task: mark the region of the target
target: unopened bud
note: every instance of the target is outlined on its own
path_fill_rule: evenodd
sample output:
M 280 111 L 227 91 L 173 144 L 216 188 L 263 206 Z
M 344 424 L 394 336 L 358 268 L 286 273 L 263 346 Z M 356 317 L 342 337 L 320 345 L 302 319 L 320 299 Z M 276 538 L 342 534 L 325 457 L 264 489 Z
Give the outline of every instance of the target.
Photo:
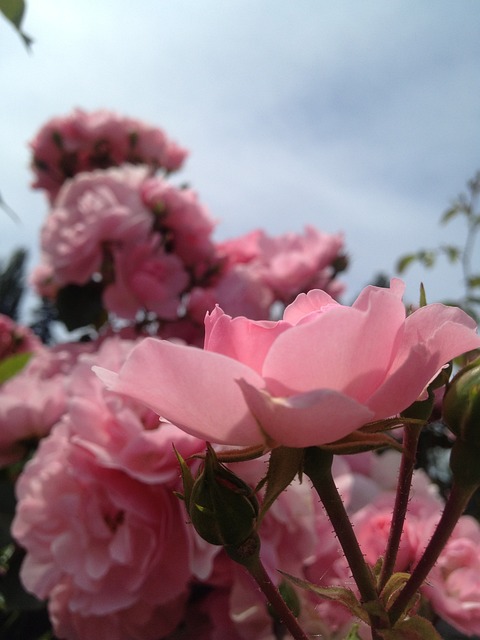
M 207 450 L 203 469 L 193 484 L 187 505 L 192 524 L 201 537 L 211 544 L 234 547 L 242 544 L 255 532 L 259 507 L 258 502 L 251 488 L 241 479 L 219 462 L 213 449 L 209 446 Z
M 445 396 L 443 404 L 443 419 L 449 428 L 459 440 L 475 448 L 480 447 L 480 358 L 472 362 L 460 371 L 453 379 Z

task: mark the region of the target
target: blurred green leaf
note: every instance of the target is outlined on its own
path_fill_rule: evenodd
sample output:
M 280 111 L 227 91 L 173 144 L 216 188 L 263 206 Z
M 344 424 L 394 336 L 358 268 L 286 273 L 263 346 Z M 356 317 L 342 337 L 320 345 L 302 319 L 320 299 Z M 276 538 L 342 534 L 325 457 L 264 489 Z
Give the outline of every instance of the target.
M 406 255 L 401 257 L 398 261 L 396 267 L 396 271 L 400 274 L 404 272 L 409 265 L 413 262 L 417 260 L 417 258 L 416 254 L 408 254 Z
M 359 627 L 358 623 L 355 623 L 350 630 L 345 638 L 345 640 L 362 640 L 361 636 L 359 634 Z
M 469 277 L 467 283 L 468 283 L 468 287 L 471 288 L 480 287 L 480 276 L 471 276 L 473 277 Z
M 425 267 L 429 268 L 433 266 L 436 260 L 436 252 L 432 250 L 422 250 L 417 254 L 418 258 L 422 263 Z
M 18 372 L 22 370 L 29 360 L 33 354 L 26 352 L 22 353 L 15 354 L 5 359 L 0 362 L 0 384 L 2 384 L 9 379 L 15 376 Z
M 450 262 L 455 262 L 459 259 L 461 252 L 459 248 L 455 246 L 451 245 L 444 245 L 440 247 L 440 250 L 446 255 Z
M 13 25 L 24 42 L 27 48 L 30 48 L 33 41 L 21 28 L 23 18 L 25 13 L 26 5 L 24 0 L 0 0 L 0 10 L 8 21 Z
M 23 17 L 25 10 L 25 4 L 24 0 L 0 0 L 0 9 L 8 20 L 12 23 L 15 27 L 20 28 Z
M 446 224 L 447 223 L 461 213 L 465 213 L 466 212 L 459 208 L 457 204 L 450 208 L 442 215 L 441 220 L 440 220 L 442 224 Z

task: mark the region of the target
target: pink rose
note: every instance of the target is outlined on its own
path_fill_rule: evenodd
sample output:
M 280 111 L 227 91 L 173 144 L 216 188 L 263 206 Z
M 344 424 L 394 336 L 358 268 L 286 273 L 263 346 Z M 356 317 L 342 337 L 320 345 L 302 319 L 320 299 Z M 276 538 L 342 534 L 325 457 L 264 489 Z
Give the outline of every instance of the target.
M 145 208 L 140 198 L 139 189 L 147 174 L 145 168 L 126 166 L 119 168 L 81 174 L 64 185 L 59 194 L 54 207 L 45 221 L 41 233 L 41 244 L 44 262 L 51 265 L 56 282 L 61 285 L 72 283 L 84 284 L 96 273 L 101 272 L 105 248 L 109 245 L 124 247 L 146 239 L 150 234 L 153 221 L 151 212 Z
M 34 188 L 41 188 L 47 191 L 50 201 L 54 200 L 63 182 L 81 172 L 107 168 L 127 163 L 148 165 L 153 171 L 161 167 L 166 171 L 173 171 L 181 167 L 187 155 L 187 151 L 169 139 L 162 130 L 135 119 L 125 117 L 104 109 L 91 112 L 75 109 L 70 115 L 50 119 L 39 131 L 30 145 L 33 155 L 32 168 L 35 174 Z
M 67 400 L 70 375 L 80 353 L 93 348 L 93 343 L 74 343 L 59 345 L 50 349 L 43 348 L 39 353 L 35 354 L 21 371 L 2 386 L 2 400 L 0 404 L 0 467 L 21 459 L 36 440 L 47 435 L 52 427 L 65 412 Z
M 136 622 L 136 637 L 140 637 L 144 629 L 156 615 L 156 607 L 169 606 L 177 613 L 173 620 L 173 626 L 158 626 L 157 633 L 160 637 L 174 629 L 182 614 L 177 605 L 178 599 L 186 595 L 191 572 L 189 566 L 189 544 L 183 506 L 173 493 L 170 483 L 147 484 L 117 468 L 105 466 L 80 442 L 75 444 L 75 423 L 65 418 L 42 443 L 17 482 L 18 507 L 12 528 L 13 535 L 27 552 L 21 571 L 21 578 L 26 588 L 41 599 L 51 598 L 50 606 L 58 610 L 57 599 L 67 592 L 68 597 L 56 615 L 61 621 L 74 618 L 76 627 L 86 618 L 90 618 L 90 628 L 99 620 L 108 627 L 116 628 L 118 618 L 130 618 L 141 603 L 144 608 L 143 614 Z M 80 635 L 70 635 L 69 640 L 84 637 Z M 164 623 L 172 623 L 167 616 Z
M 448 542 L 422 588 L 422 594 L 427 597 L 436 613 L 451 625 L 466 635 L 480 635 L 480 527 L 477 521 L 469 516 L 462 516 Z
M 136 402 L 107 391 L 90 369 L 95 362 L 118 369 L 133 344 L 116 339 L 107 339 L 97 353 L 82 355 L 68 381 L 70 392 L 65 413 L 25 467 L 16 485 L 18 504 L 11 533 L 27 552 L 20 574 L 25 587 L 41 599 L 48 599 L 50 615 L 57 635 L 73 640 L 81 640 L 90 635 L 117 640 L 128 637 L 155 640 L 173 631 L 183 616 L 191 579 L 200 580 L 211 573 L 214 558 L 219 549 L 200 541 L 186 521 L 184 506 L 173 492 L 182 490 L 172 442 L 185 458 L 204 451 L 205 444 L 165 422 Z
M 103 300 L 106 309 L 120 317 L 133 320 L 141 309 L 154 312 L 162 319 L 176 320 L 181 299 L 181 295 L 189 284 L 189 277 L 181 261 L 175 254 L 167 253 L 163 249 L 160 236 L 156 233 L 143 243 L 138 243 L 127 248 L 114 249 L 112 253 L 114 262 L 115 280 L 104 289 Z
M 190 269 L 196 278 L 202 278 L 217 262 L 216 249 L 211 237 L 215 224 L 207 210 L 199 201 L 195 192 L 190 189 L 180 189 L 171 185 L 161 178 L 155 177 L 147 180 L 142 186 L 142 195 L 145 205 L 155 213 L 155 230 L 159 231 L 165 236 L 165 240 L 168 250 L 176 254 Z
M 392 518 L 394 503 L 394 493 L 387 492 L 379 495 L 376 499 L 353 515 L 352 519 L 355 529 L 355 533 L 367 561 L 373 567 L 379 558 L 384 556 L 392 524 Z M 395 570 L 406 572 L 411 570 L 420 551 L 423 547 L 423 533 L 425 529 L 433 532 L 429 524 L 431 518 L 439 517 L 444 503 L 437 497 L 424 495 L 414 496 L 410 500 L 401 540 L 396 561 Z
M 210 441 L 224 444 L 305 447 L 332 442 L 346 436 L 366 423 L 396 415 L 419 398 L 430 381 L 448 360 L 480 345 L 474 321 L 460 309 L 434 304 L 419 309 L 407 317 L 402 300 L 404 284 L 394 279 L 390 289 L 367 287 L 351 307 L 342 306 L 324 292 L 316 290 L 300 295 L 286 310 L 281 322 L 255 322 L 242 317 L 232 319 L 217 308 L 206 319 L 205 350 L 148 338 L 134 349 L 119 373 L 96 371 L 110 388 L 139 400 L 187 432 Z
M 258 285 L 268 288 L 272 297 L 287 304 L 293 300 L 298 293 L 314 288 L 320 288 L 332 294 L 333 289 L 337 295 L 342 287 L 335 281 L 332 289 L 332 280 L 335 274 L 332 265 L 336 258 L 340 257 L 343 246 L 343 238 L 341 234 L 332 235 L 321 232 L 311 226 L 307 226 L 302 234 L 288 233 L 275 237 L 268 236 L 264 231 L 257 230 L 238 238 L 221 243 L 218 247 L 220 254 L 224 256 L 228 271 L 242 264 L 244 270 L 249 272 Z

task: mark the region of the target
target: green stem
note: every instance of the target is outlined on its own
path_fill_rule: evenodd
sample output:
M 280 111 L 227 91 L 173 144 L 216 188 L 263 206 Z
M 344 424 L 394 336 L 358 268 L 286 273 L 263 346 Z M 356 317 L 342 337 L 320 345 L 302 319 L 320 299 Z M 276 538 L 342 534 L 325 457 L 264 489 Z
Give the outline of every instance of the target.
M 353 528 L 333 478 L 331 468 L 333 460 L 333 454 L 315 447 L 305 449 L 304 472 L 310 479 L 321 500 L 329 518 L 345 555 L 360 593 L 361 598 L 364 603 L 378 600 L 373 576 L 364 558 L 364 557 L 354 533 Z
M 415 462 L 420 430 L 417 426 L 412 426 L 407 424 L 404 426 L 403 445 L 403 452 L 401 462 L 394 506 L 392 517 L 392 522 L 378 585 L 379 591 L 383 589 L 394 570 L 402 534 L 407 511 L 411 485 Z
M 259 555 L 259 539 L 255 536 L 253 536 L 239 547 L 224 547 L 228 554 L 234 561 L 245 567 L 245 568 L 255 581 L 279 618 L 291 634 L 294 640 L 310 640 L 304 631 L 303 631 L 295 617 L 271 579 L 264 567 Z
M 462 486 L 454 481 L 450 494 L 439 522 L 420 560 L 397 598 L 389 610 L 389 617 L 392 627 L 405 612 L 413 598 L 427 577 L 442 551 L 475 490 L 476 486 Z

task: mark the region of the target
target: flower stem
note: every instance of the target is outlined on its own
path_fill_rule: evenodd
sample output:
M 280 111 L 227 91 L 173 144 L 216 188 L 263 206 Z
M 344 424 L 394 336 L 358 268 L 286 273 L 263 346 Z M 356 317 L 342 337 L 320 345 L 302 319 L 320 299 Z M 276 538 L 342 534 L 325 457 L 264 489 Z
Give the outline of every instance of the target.
M 412 426 L 407 424 L 404 426 L 403 445 L 403 451 L 400 468 L 394 507 L 392 517 L 392 523 L 378 585 L 379 591 L 381 591 L 393 573 L 400 543 L 407 511 L 411 485 L 415 462 L 420 430 L 417 426 Z
M 353 528 L 333 478 L 331 469 L 334 455 L 329 452 L 316 447 L 310 447 L 305 450 L 304 467 L 304 472 L 310 479 L 321 500 L 341 545 L 360 593 L 363 603 L 377 601 L 377 593 L 373 577 L 364 557 L 354 533 Z
M 265 569 L 259 555 L 259 542 L 253 537 L 245 542 L 246 554 L 243 548 L 224 547 L 228 554 L 234 561 L 244 566 L 248 572 L 256 582 L 259 587 L 279 618 L 291 634 L 294 640 L 310 640 L 303 630 Z
M 453 530 L 475 490 L 476 486 L 463 486 L 454 481 L 453 485 L 440 520 L 423 554 L 401 592 L 389 610 L 389 617 L 392 627 L 404 613 L 418 590 L 424 582 L 446 544 Z

